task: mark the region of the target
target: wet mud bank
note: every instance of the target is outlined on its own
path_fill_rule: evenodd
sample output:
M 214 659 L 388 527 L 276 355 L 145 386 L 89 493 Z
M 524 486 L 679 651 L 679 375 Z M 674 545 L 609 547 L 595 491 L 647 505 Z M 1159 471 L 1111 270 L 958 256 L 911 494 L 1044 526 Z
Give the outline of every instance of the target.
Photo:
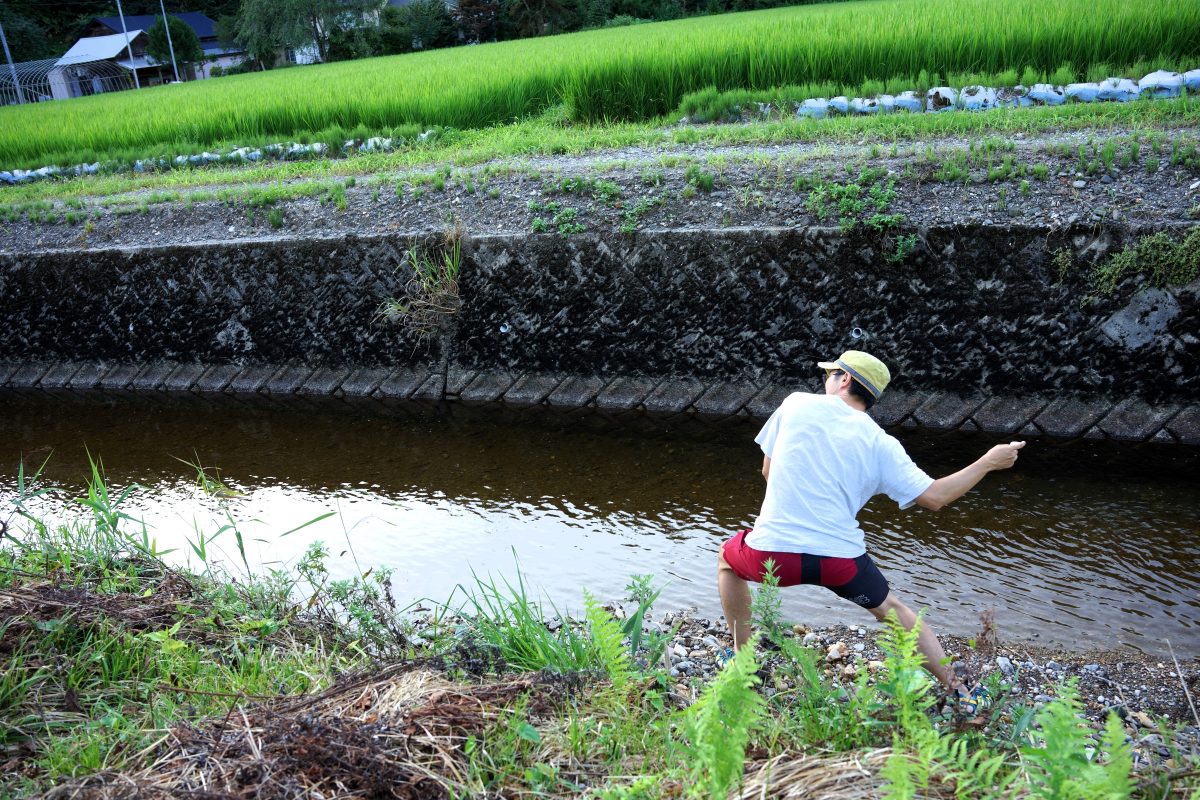
M 624 234 L 488 234 L 461 239 L 461 267 L 451 293 L 419 288 L 414 265 L 437 263 L 449 249 L 440 235 L 357 234 L 0 253 L 0 307 L 7 333 L 0 342 L 0 389 L 51 390 L 428 400 L 670 417 L 683 414 L 709 420 L 766 417 L 789 391 L 817 388 L 815 361 L 852 347 L 875 351 L 893 366 L 893 387 L 873 412 L 882 424 L 1011 435 L 1200 444 L 1200 283 L 1156 289 L 1134 275 L 1106 293 L 1097 293 L 1086 268 L 1153 231 L 1136 226 L 1093 224 L 1060 225 L 929 225 L 885 235 L 833 227 L 655 230 Z M 382 314 L 389 301 L 434 307 L 421 317 Z M 911 236 L 909 251 L 897 259 L 897 237 Z

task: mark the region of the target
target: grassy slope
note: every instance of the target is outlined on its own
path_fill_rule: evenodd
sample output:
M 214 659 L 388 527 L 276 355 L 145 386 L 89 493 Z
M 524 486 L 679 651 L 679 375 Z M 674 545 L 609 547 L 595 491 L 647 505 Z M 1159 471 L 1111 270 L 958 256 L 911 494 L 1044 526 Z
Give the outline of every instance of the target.
M 1076 129 L 1094 130 L 1102 136 L 1104 129 L 1151 130 L 1200 126 L 1200 99 L 1125 104 L 1085 105 L 980 113 L 959 112 L 933 115 L 895 115 L 884 117 L 855 117 L 748 124 L 664 128 L 657 124 L 626 124 L 575 126 L 551 116 L 481 130 L 449 132 L 432 144 L 413 145 L 394 153 L 363 155 L 345 159 L 266 163 L 248 167 L 187 168 L 156 173 L 127 173 L 41 182 L 0 190 L 0 203 L 8 206 L 82 197 L 104 197 L 133 192 L 167 192 L 196 191 L 223 186 L 246 186 L 279 182 L 322 181 L 349 176 L 388 174 L 430 170 L 440 166 L 471 167 L 500 159 L 592 152 L 631 147 L 668 147 L 685 144 L 748 145 L 783 142 L 878 143 L 917 141 L 936 138 L 1048 133 Z
M 1200 5 L 1186 0 L 1146 0 L 1135 5 L 1119 0 L 1067 0 L 1052 4 L 1031 0 L 1010 0 L 1002 5 L 985 0 L 864 0 L 860 2 L 779 9 L 485 45 L 249 75 L 0 110 L 0 164 L 10 167 L 85 161 L 132 153 L 311 135 L 335 139 L 361 127 L 361 133 L 415 125 L 475 129 L 523 118 L 562 103 L 573 121 L 647 120 L 676 108 L 685 93 L 713 85 L 720 90 L 829 82 L 857 88 L 867 81 L 919 80 L 918 73 L 991 73 L 1029 68 L 1048 72 L 1069 61 L 1080 76 L 1101 62 L 1118 70 L 1162 58 L 1178 64 L 1200 59 Z

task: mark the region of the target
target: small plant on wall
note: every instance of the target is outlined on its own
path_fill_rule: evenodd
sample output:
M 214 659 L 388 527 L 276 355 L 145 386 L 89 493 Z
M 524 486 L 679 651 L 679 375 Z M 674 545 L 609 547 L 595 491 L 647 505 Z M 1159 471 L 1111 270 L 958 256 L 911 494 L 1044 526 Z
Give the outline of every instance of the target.
M 431 247 L 414 245 L 406 253 L 400 270 L 411 269 L 411 274 L 406 283 L 402 296 L 387 299 L 381 304 L 378 315 L 382 319 L 400 324 L 408 331 L 422 337 L 433 333 L 461 308 L 458 281 L 462 258 L 462 244 L 466 234 L 459 223 L 447 230 L 441 242 Z

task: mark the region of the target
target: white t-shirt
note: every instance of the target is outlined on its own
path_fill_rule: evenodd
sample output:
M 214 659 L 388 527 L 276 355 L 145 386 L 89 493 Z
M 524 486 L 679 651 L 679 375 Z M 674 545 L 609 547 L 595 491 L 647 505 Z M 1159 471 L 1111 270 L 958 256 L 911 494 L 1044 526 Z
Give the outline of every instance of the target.
M 914 464 L 897 439 L 883 431 L 869 415 L 853 408 L 838 397 L 794 392 L 778 407 L 755 439 L 771 462 L 763 506 L 746 544 L 758 550 L 851 558 L 865 554 L 864 534 L 855 516 L 874 494 L 887 494 L 904 509 L 929 487 L 934 480 Z

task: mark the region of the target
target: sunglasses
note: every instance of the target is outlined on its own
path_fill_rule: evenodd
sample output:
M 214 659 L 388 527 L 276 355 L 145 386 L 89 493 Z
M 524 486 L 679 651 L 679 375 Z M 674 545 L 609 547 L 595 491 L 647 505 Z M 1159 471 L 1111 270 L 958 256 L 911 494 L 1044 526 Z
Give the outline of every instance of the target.
M 827 380 L 831 377 L 838 376 L 845 374 L 844 370 L 837 369 L 825 370 L 825 380 Z

